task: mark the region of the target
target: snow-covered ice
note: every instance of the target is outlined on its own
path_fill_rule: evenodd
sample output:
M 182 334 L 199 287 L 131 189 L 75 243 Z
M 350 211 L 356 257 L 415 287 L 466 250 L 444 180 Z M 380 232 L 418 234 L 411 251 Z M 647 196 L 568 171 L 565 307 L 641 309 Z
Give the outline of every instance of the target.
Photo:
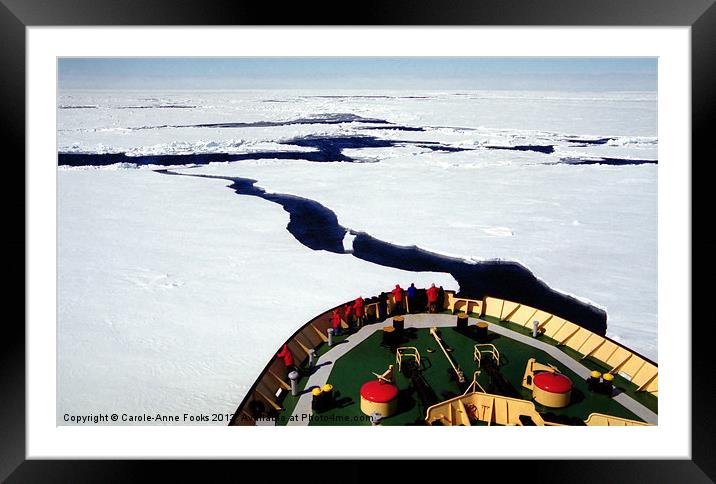
M 471 260 L 502 259 L 521 263 L 551 287 L 607 310 L 609 336 L 653 359 L 657 360 L 657 165 L 568 165 L 563 158 L 603 158 L 657 161 L 656 93 L 432 92 L 380 92 L 387 98 L 353 97 L 356 92 L 250 91 L 141 93 L 137 92 L 64 91 L 58 99 L 58 151 L 64 153 L 126 153 L 131 156 L 206 153 L 252 154 L 290 152 L 294 159 L 266 158 L 171 168 L 177 173 L 249 178 L 268 193 L 289 194 L 318 202 L 335 213 L 341 226 L 392 243 Z M 458 290 L 456 281 L 446 273 L 413 273 L 373 264 L 346 254 L 310 250 L 287 232 L 288 215 L 279 205 L 260 198 L 237 195 L 226 180 L 161 174 L 146 166 L 122 163 L 96 169 L 59 167 L 58 180 L 58 424 L 65 413 L 232 413 L 267 361 L 298 326 L 335 304 L 390 289 L 394 284 L 426 286 L 433 282 Z M 385 146 L 347 147 L 342 155 L 361 163 L 318 163 L 299 159 L 316 149 L 292 142 L 309 137 L 366 136 L 392 141 Z M 354 234 L 347 233 L 341 244 L 350 251 Z M 240 127 L 206 127 L 206 124 L 241 123 Z

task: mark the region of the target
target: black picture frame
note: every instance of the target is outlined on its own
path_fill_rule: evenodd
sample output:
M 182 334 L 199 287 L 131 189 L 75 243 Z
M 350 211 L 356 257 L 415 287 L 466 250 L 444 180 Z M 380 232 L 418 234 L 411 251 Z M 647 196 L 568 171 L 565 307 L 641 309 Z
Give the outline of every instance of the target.
M 713 316 L 695 317 L 708 300 L 707 283 L 700 286 L 693 275 L 710 273 L 710 254 L 693 244 L 693 231 L 704 231 L 697 212 L 708 203 L 703 191 L 696 190 L 698 183 L 709 183 L 703 174 L 710 159 L 706 157 L 710 123 L 715 117 L 716 11 L 713 0 L 472 0 L 433 3 L 402 0 L 338 5 L 326 2 L 286 4 L 185 0 L 104 0 L 0 0 L 0 36 L 1 42 L 0 107 L 6 138 L 5 187 L 22 186 L 24 196 L 25 183 L 25 135 L 25 29 L 32 26 L 133 25 L 424 25 L 635 26 L 691 26 L 692 106 L 692 261 L 692 291 L 693 315 L 690 321 L 672 322 L 691 329 L 692 343 L 692 460 L 537 461 L 497 462 L 494 469 L 511 473 L 527 473 L 554 482 L 709 482 L 716 478 L 713 354 L 714 328 Z M 145 461 L 57 461 L 26 460 L 25 415 L 25 330 L 18 317 L 5 317 L 0 344 L 0 480 L 11 482 L 100 482 L 123 481 L 156 466 Z M 12 280 L 6 301 L 16 301 L 25 295 L 25 270 L 14 253 L 26 247 L 25 213 L 15 209 L 21 196 L 7 189 L 3 191 L 7 216 L 16 216 L 15 231 L 22 226 L 22 240 L 13 237 L 5 264 L 23 283 Z M 365 480 L 371 469 L 357 462 L 337 463 L 333 467 L 347 481 Z M 187 462 L 174 462 L 170 468 L 187 479 L 192 475 Z M 215 461 L 210 468 L 237 475 L 235 464 Z M 401 475 L 407 476 L 416 466 L 400 466 Z M 302 468 L 314 468 L 310 462 Z M 25 321 L 25 305 L 21 317 Z M 28 256 L 25 248 L 25 268 Z

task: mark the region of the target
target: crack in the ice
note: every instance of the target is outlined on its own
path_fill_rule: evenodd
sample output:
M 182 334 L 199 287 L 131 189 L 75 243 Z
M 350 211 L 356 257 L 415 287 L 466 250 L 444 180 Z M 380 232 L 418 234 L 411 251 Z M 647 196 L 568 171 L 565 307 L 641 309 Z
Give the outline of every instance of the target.
M 511 146 L 507 145 L 508 146 L 481 146 L 484 148 L 495 150 L 501 150 L 524 151 L 532 151 L 546 154 L 550 154 L 555 151 L 553 145 L 515 145 Z
M 62 166 L 106 166 L 120 163 L 141 166 L 151 165 L 164 166 L 172 166 L 196 164 L 200 165 L 218 162 L 269 159 L 281 159 L 302 160 L 316 162 L 366 162 L 346 155 L 342 152 L 347 149 L 384 148 L 414 146 L 435 151 L 463 151 L 467 148 L 452 147 L 435 142 L 390 140 L 367 135 L 339 136 L 320 136 L 312 135 L 279 142 L 281 145 L 314 148 L 316 151 L 273 151 L 246 153 L 201 153 L 185 154 L 141 155 L 131 156 L 125 153 L 58 153 L 58 163 Z
M 560 158 L 559 164 L 576 165 L 598 165 L 626 166 L 633 165 L 654 164 L 658 164 L 658 160 L 631 159 L 627 158 L 600 157 L 592 158 L 587 158 L 567 157 L 565 158 Z
M 286 228 L 301 244 L 313 250 L 324 250 L 335 253 L 352 255 L 362 260 L 379 265 L 412 272 L 438 272 L 451 274 L 458 283 L 460 296 L 479 299 L 487 295 L 514 301 L 544 310 L 580 325 L 598 334 L 606 335 L 606 314 L 603 310 L 552 289 L 521 264 L 511 261 L 493 260 L 472 262 L 431 252 L 415 246 L 400 246 L 377 239 L 366 233 L 349 229 L 340 225 L 334 212 L 316 201 L 292 195 L 269 193 L 255 186 L 256 180 L 238 177 L 182 173 L 166 170 L 156 170 L 161 174 L 226 180 L 237 194 L 257 197 L 281 205 L 289 214 L 289 222 Z M 343 242 L 347 234 L 354 235 L 352 249 L 345 250 Z

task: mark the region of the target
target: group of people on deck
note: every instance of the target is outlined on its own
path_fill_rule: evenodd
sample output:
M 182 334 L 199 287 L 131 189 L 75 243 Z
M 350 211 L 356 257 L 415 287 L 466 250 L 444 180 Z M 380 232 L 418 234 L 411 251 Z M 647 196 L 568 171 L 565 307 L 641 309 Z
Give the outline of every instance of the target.
M 398 283 L 389 294 L 392 295 L 393 305 L 388 313 L 388 294 L 383 292 L 378 298 L 378 319 L 383 319 L 388 316 L 402 315 L 406 313 L 406 301 L 408 312 L 413 313 L 425 311 L 426 307 L 425 297 L 421 297 L 420 292 L 412 282 L 406 291 Z M 334 331 L 334 336 L 342 333 L 342 321 L 352 328 L 359 329 L 366 323 L 365 301 L 360 295 L 356 300 L 333 310 L 331 316 L 331 326 Z M 445 292 L 442 286 L 438 287 L 433 283 L 424 293 L 427 299 L 427 310 L 431 313 L 435 313 L 444 307 Z
M 424 312 L 427 304 L 427 311 L 434 314 L 444 307 L 445 292 L 442 286 L 436 287 L 434 283 L 427 290 L 423 291 L 416 288 L 414 282 L 405 291 L 398 283 L 390 293 L 381 293 L 378 299 L 378 310 L 377 319 L 381 320 L 388 316 L 402 315 L 406 313 L 405 301 L 407 304 L 407 308 L 410 313 Z M 331 326 L 335 336 L 342 335 L 342 323 L 345 322 L 349 328 L 360 329 L 366 322 L 365 300 L 360 296 L 352 302 L 334 309 L 331 315 Z M 292 353 L 285 343 L 281 350 L 276 356 L 283 359 L 287 370 L 298 370 Z M 388 294 L 392 295 L 394 303 L 388 315 Z
M 427 299 L 427 310 L 431 313 L 435 313 L 444 308 L 445 292 L 442 286 L 436 287 L 434 283 L 425 291 L 425 298 L 422 294 L 422 291 L 418 290 L 412 282 L 406 292 L 407 297 L 408 309 L 410 313 L 423 312 L 426 308 L 426 303 L 425 299 Z M 398 284 L 392 292 L 397 302 L 396 290 L 401 293 L 400 299 L 401 301 L 400 310 L 404 312 L 402 305 L 402 289 Z
M 358 329 L 365 323 L 365 302 L 361 295 L 352 303 L 348 303 L 341 307 L 333 310 L 331 317 L 331 326 L 334 331 L 334 335 L 340 335 L 342 330 L 341 320 L 345 321 L 348 326 Z

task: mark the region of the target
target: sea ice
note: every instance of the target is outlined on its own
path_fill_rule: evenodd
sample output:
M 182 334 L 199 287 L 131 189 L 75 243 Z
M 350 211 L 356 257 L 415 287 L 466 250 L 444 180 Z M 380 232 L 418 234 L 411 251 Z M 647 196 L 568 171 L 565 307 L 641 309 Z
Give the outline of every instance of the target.
M 250 178 L 268 192 L 293 195 L 316 201 L 334 212 L 342 226 L 390 242 L 474 261 L 491 260 L 519 261 L 554 289 L 600 306 L 608 312 L 608 335 L 650 358 L 657 360 L 657 165 L 620 166 L 560 164 L 563 157 L 607 157 L 657 160 L 656 93 L 416 92 L 367 93 L 384 97 L 351 97 L 355 92 L 244 91 L 156 93 L 77 91 L 60 93 L 58 104 L 58 151 L 67 152 L 150 154 L 308 152 L 314 148 L 285 143 L 310 136 L 372 136 L 401 142 L 400 146 L 347 149 L 343 155 L 372 163 L 317 163 L 293 159 L 264 159 L 177 168 L 180 173 Z M 165 175 L 151 171 L 157 167 L 119 164 L 101 170 L 60 168 L 58 177 L 58 424 L 63 413 L 233 412 L 268 360 L 297 327 L 332 306 L 400 285 L 459 287 L 450 274 L 402 271 L 370 263 L 346 254 L 314 251 L 300 244 L 286 229 L 288 215 L 279 205 L 260 198 L 236 195 L 227 180 Z M 530 146 L 554 146 L 554 152 L 495 150 L 487 146 Z M 263 127 L 170 127 L 213 123 L 268 123 Z M 319 122 L 339 112 L 356 115 L 350 122 L 334 124 Z M 315 124 L 270 124 L 318 115 Z M 425 142 L 468 150 L 459 152 L 433 151 Z M 354 235 L 346 234 L 342 247 L 352 249 Z M 588 142 L 609 138 L 603 145 Z

